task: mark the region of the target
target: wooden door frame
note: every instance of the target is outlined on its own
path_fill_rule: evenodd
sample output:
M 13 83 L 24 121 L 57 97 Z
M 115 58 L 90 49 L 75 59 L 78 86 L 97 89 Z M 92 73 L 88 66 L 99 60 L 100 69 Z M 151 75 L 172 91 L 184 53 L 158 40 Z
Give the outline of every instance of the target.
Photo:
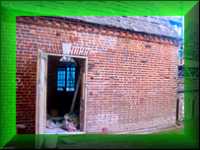
M 39 94 L 38 89 L 38 80 L 40 75 L 41 75 L 39 63 L 39 57 L 40 53 L 41 53 L 47 56 L 47 59 L 49 55 L 50 56 L 63 56 L 63 54 L 48 53 L 40 51 L 38 53 L 37 71 L 37 75 L 36 90 L 36 114 L 35 129 L 35 133 L 37 134 L 41 134 L 39 130 L 39 126 L 40 120 L 41 119 L 39 106 L 44 108 L 43 111 L 45 111 L 45 115 L 47 113 L 46 109 L 47 99 L 47 94 L 45 94 L 45 99 L 44 97 L 43 102 L 40 100 L 38 94 Z M 84 133 L 86 132 L 86 123 L 87 115 L 86 117 L 87 111 L 86 113 L 87 107 L 87 83 L 88 65 L 88 57 L 84 56 L 68 55 L 67 56 L 74 58 L 84 59 L 84 66 L 85 71 L 83 76 L 84 80 L 83 88 L 84 94 L 84 108 L 83 131 L 80 132 Z M 46 68 L 45 76 L 47 76 L 47 70 Z M 46 90 L 47 86 L 47 81 L 46 83 L 46 87 L 44 87 Z M 48 64 L 48 58 L 47 60 L 46 65 Z M 46 121 L 42 119 L 43 122 L 47 122 Z M 49 66 L 45 67 L 48 68 L 48 67 Z M 45 107 L 44 105 L 45 103 Z M 43 130 L 44 132 L 44 129 Z

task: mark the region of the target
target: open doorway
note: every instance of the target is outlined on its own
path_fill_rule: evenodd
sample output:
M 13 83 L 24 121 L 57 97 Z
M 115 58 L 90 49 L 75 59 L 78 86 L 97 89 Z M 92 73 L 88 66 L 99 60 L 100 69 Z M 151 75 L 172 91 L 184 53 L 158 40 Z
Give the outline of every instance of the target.
M 57 133 L 64 134 L 72 134 L 83 133 L 85 126 L 85 97 L 85 93 L 86 69 L 86 58 L 70 56 L 73 62 L 64 61 L 66 62 L 61 61 L 61 55 L 47 54 L 43 54 L 39 62 L 38 73 L 39 79 L 38 79 L 36 115 L 36 133 L 59 134 Z M 41 65 L 45 63 L 47 65 Z

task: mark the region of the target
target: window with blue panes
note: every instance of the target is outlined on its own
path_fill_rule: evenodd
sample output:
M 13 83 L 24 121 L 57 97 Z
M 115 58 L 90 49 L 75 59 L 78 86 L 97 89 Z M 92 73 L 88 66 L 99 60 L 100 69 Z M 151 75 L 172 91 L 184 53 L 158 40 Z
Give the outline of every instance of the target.
M 64 91 L 71 92 L 75 91 L 75 87 L 76 73 L 76 68 L 74 64 L 69 64 L 65 67 L 59 67 L 57 70 L 57 91 Z
M 57 91 L 64 91 L 65 87 L 66 73 L 66 72 L 65 68 L 58 68 L 57 71 Z
M 71 66 L 67 66 L 67 76 L 66 87 L 66 91 L 73 91 L 71 92 L 75 91 L 75 72 L 76 70 L 74 65 L 69 65 Z

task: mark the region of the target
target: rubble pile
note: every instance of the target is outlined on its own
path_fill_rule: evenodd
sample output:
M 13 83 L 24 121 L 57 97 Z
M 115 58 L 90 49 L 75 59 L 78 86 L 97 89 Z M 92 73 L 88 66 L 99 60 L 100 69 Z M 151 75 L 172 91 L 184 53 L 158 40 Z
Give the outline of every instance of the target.
M 47 128 L 51 129 L 60 128 L 65 130 L 69 132 L 74 132 L 78 131 L 79 127 L 79 120 L 77 115 L 73 113 L 67 113 L 69 114 L 65 114 L 64 117 L 50 116 L 48 116 L 47 123 Z

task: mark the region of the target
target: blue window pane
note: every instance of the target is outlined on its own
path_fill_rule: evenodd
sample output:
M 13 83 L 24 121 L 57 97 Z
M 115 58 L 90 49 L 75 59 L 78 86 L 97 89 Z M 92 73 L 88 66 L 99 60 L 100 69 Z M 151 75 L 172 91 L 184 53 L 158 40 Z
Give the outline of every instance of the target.
M 73 66 L 69 66 L 71 67 L 67 67 L 67 78 L 66 91 L 74 91 L 75 89 L 75 67 Z
M 76 73 L 75 74 L 76 70 L 76 67 L 72 65 L 71 66 L 61 67 L 57 69 L 57 91 L 64 91 L 64 88 L 67 92 L 68 91 L 72 92 L 75 91 L 75 81 L 76 77 L 75 79 L 76 75 L 75 77 Z
M 65 78 L 66 74 L 64 73 L 66 73 L 65 68 L 58 68 L 57 71 L 57 91 L 63 91 L 63 88 L 65 88 Z

